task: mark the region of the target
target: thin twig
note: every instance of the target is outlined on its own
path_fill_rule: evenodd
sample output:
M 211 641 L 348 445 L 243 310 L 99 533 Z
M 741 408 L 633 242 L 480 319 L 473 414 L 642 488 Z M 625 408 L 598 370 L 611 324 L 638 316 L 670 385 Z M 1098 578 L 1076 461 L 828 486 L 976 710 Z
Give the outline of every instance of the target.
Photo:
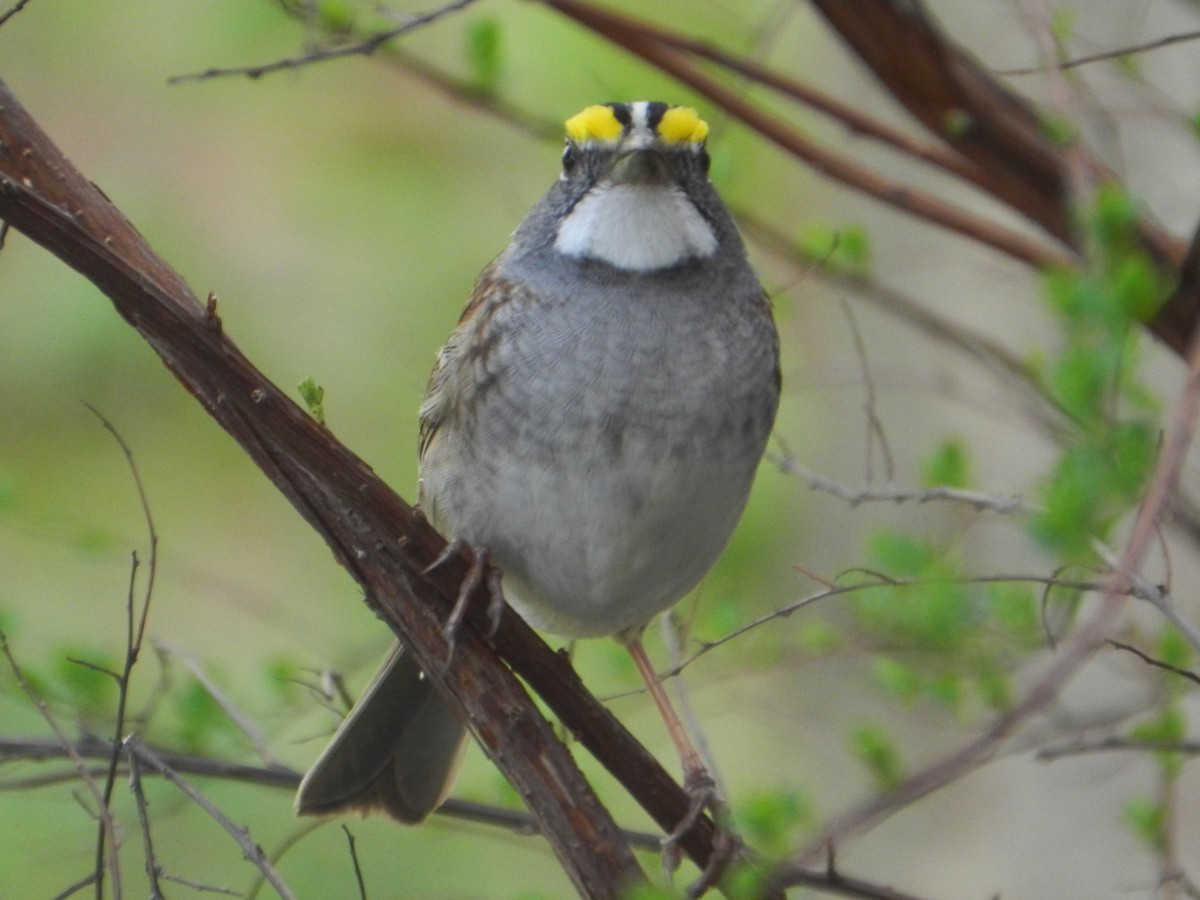
M 1111 50 L 1102 51 L 1051 64 L 1043 64 L 1037 66 L 998 70 L 996 74 L 1003 76 L 1025 76 L 1045 73 L 1051 71 L 1063 71 L 1107 60 L 1116 60 L 1160 49 L 1180 43 L 1194 41 L 1200 38 L 1200 31 L 1190 31 L 1163 37 L 1142 43 Z
M 13 16 L 22 11 L 30 0 L 18 0 L 12 7 L 0 16 L 0 27 L 7 23 Z M 0 240 L 0 246 L 2 246 L 2 240 Z
M 341 829 L 347 840 L 348 846 L 348 850 L 352 863 L 353 870 L 356 877 L 356 881 L 360 900 L 367 900 L 367 894 L 362 869 L 358 857 L 356 847 L 356 842 L 353 834 L 345 824 L 341 824 Z
M 873 462 L 873 449 L 877 440 L 884 466 L 885 479 L 890 483 L 895 479 L 895 468 L 894 459 L 883 424 L 878 412 L 876 388 L 865 343 L 852 309 L 847 303 L 843 302 L 840 306 L 847 321 L 862 375 L 865 394 L 863 401 L 863 409 L 866 420 L 865 480 L 869 485 L 874 481 Z
M 238 897 L 240 892 L 234 889 L 212 885 L 205 884 L 177 876 L 170 875 L 165 873 L 161 875 L 162 880 L 167 881 L 184 886 L 192 890 L 203 893 L 211 893 L 222 894 L 228 896 Z
M 95 872 L 93 871 L 52 898 L 52 900 L 65 900 L 87 887 L 93 884 L 95 880 Z
M 1139 740 L 1122 736 L 1111 736 L 1097 739 L 1081 738 L 1062 744 L 1045 747 L 1036 752 L 1035 759 L 1053 761 L 1064 757 L 1103 752 L 1168 752 L 1191 756 L 1200 756 L 1200 741 L 1153 741 Z
M 969 506 L 977 511 L 988 511 L 1004 515 L 1027 515 L 1034 511 L 1034 507 L 1019 496 L 940 486 L 928 488 L 915 488 L 892 484 L 880 486 L 856 487 L 821 474 L 805 466 L 791 455 L 785 442 L 777 434 L 776 441 L 784 452 L 780 453 L 769 452 L 765 458 L 784 473 L 802 480 L 812 489 L 838 497 L 854 507 L 867 502 L 910 503 L 954 502 Z
M 1200 675 L 1189 670 L 1180 668 L 1152 657 L 1132 645 L 1115 640 L 1109 640 L 1108 643 L 1113 647 L 1133 654 L 1149 665 L 1173 673 L 1200 686 Z
M 120 897 L 120 873 L 117 851 L 119 840 L 115 821 L 103 798 L 102 792 L 90 770 L 45 703 L 26 679 L 11 650 L 5 632 L 0 629 L 0 651 L 5 657 L 17 685 L 28 698 L 55 735 L 58 747 L 71 760 L 76 777 L 82 782 L 96 803 L 95 813 L 103 831 L 107 836 L 107 845 L 112 849 L 104 861 L 112 877 L 114 896 Z M 99 879 L 99 872 L 94 869 L 90 876 L 73 889 L 91 884 Z
M 698 642 L 699 648 L 670 669 L 658 674 L 664 680 L 676 676 L 706 654 L 741 637 L 745 634 L 777 620 L 785 619 L 808 606 L 831 597 L 848 595 L 862 591 L 886 588 L 920 587 L 945 584 L 964 585 L 1003 583 L 1024 583 L 1080 591 L 1094 591 L 1103 588 L 1103 582 L 1067 580 L 1044 576 L 999 574 L 946 579 L 896 579 L 858 568 L 857 573 L 870 575 L 872 580 L 859 583 L 840 585 L 835 584 L 756 618 L 712 640 Z M 641 689 L 607 696 L 611 700 L 642 693 Z
M 156 651 L 168 655 L 180 662 L 199 683 L 235 726 L 244 734 L 263 763 L 268 766 L 278 766 L 278 759 L 270 750 L 265 737 L 249 717 L 240 711 L 209 676 L 195 656 L 178 646 L 160 641 L 153 641 Z
M 159 866 L 155 855 L 148 811 L 148 805 L 142 786 L 140 764 L 136 756 L 130 755 L 128 759 L 129 763 L 130 787 L 135 799 L 145 852 L 145 869 L 149 882 L 151 900 L 162 900 L 163 896 L 159 881 Z
M 255 766 L 176 751 L 152 744 L 143 744 L 176 773 L 257 785 L 295 791 L 301 779 L 301 773 L 283 765 Z M 70 758 L 107 760 L 111 753 L 111 742 L 94 736 L 84 737 L 68 746 L 53 740 L 34 738 L 0 738 L 0 761 L 17 760 L 44 760 Z M 500 828 L 521 835 L 537 835 L 539 831 L 535 818 L 525 810 L 507 808 L 451 797 L 434 814 L 440 817 Z M 0 781 L 0 791 L 20 790 L 60 783 L 78 777 L 78 772 L 70 771 L 38 777 Z M 661 834 L 625 828 L 622 833 L 631 845 L 642 851 L 654 853 L 661 851 Z M 93 777 L 108 770 L 80 763 Z
M 132 756 L 136 756 L 173 785 L 217 822 L 237 843 L 243 852 L 243 856 L 257 868 L 284 900 L 294 900 L 294 896 L 267 859 L 261 848 L 250 838 L 248 829 L 237 825 L 210 801 L 176 773 L 155 753 L 134 735 L 124 740 L 123 749 Z
M 410 19 L 400 26 L 377 33 L 355 43 L 313 48 L 302 54 L 259 65 L 224 68 L 210 68 L 201 72 L 174 76 L 168 79 L 168 84 L 177 84 L 190 81 L 201 81 L 220 77 L 243 76 L 255 79 L 276 72 L 296 69 L 321 62 L 353 56 L 369 56 L 385 43 L 422 28 L 450 14 L 460 11 L 473 4 L 477 0 L 456 0 L 456 1 Z
M 132 672 L 140 656 L 156 578 L 158 537 L 146 490 L 131 448 L 113 424 L 93 406 L 84 401 L 84 406 L 95 416 L 114 439 L 124 456 L 136 489 L 148 535 L 149 547 L 148 573 L 140 608 L 135 613 L 135 598 L 139 561 L 135 551 L 132 555 L 131 567 L 126 602 L 126 642 L 123 669 L 116 678 L 118 694 L 113 736 L 113 751 L 109 763 L 109 771 L 105 780 L 102 800 L 104 811 L 108 810 L 114 790 L 120 750 L 120 742 L 124 734 Z M 103 861 L 105 857 L 106 831 L 103 826 L 98 829 L 96 852 L 96 900 L 103 900 Z M 111 851 L 115 856 L 116 850 L 114 846 Z

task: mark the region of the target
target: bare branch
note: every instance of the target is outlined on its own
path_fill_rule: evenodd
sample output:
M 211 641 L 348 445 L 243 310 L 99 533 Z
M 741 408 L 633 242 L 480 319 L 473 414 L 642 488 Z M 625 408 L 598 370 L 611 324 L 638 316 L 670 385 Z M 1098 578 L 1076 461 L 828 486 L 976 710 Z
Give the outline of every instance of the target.
M 149 882 L 151 900 L 162 900 L 163 894 L 158 881 L 159 867 L 154 849 L 148 811 L 148 804 L 141 784 L 141 769 L 139 759 L 136 755 L 131 754 L 127 756 L 129 762 L 130 788 L 135 800 L 145 853 L 145 869 Z
M 1170 752 L 1193 756 L 1200 755 L 1200 741 L 1184 741 L 1180 742 L 1139 740 L 1118 736 L 1111 736 L 1098 739 L 1082 738 L 1065 743 L 1042 748 L 1034 755 L 1038 759 L 1053 761 L 1064 757 L 1103 752 Z
M 16 684 L 29 699 L 55 735 L 58 745 L 71 761 L 75 775 L 83 784 L 96 804 L 96 815 L 106 838 L 106 844 L 110 851 L 103 860 L 103 866 L 94 870 L 78 887 L 86 886 L 98 881 L 106 865 L 111 875 L 115 893 L 119 895 L 120 873 L 117 851 L 119 840 L 116 824 L 92 773 L 44 702 L 25 678 L 10 648 L 6 634 L 0 629 L 0 648 L 13 674 Z
M 201 72 L 175 76 L 168 79 L 168 83 L 175 84 L 191 81 L 201 81 L 219 77 L 242 76 L 256 79 L 268 74 L 286 70 L 292 70 L 326 61 L 354 56 L 369 56 L 386 43 L 429 25 L 446 16 L 460 11 L 473 4 L 477 0 L 457 0 L 429 12 L 411 18 L 398 27 L 379 32 L 357 42 L 327 47 L 316 47 L 303 54 L 260 65 L 225 68 L 211 68 Z
M 784 451 L 780 454 L 770 453 L 766 458 L 783 472 L 803 480 L 811 489 L 835 496 L 854 506 L 869 502 L 912 503 L 923 504 L 942 501 L 964 504 L 978 511 L 989 511 L 1004 515 L 1019 514 L 1024 515 L 1034 511 L 1034 507 L 1018 496 L 939 486 L 919 489 L 892 484 L 881 486 L 856 487 L 825 476 L 805 466 L 793 457 L 782 439 L 777 436 L 776 440 Z
M 545 4 L 635 54 L 683 82 L 730 114 L 821 174 L 866 193 L 883 202 L 945 227 L 1033 266 L 1073 266 L 1077 260 L 1071 252 L 983 218 L 935 196 L 895 181 L 816 144 L 796 129 L 786 126 L 779 118 L 747 103 L 739 93 L 707 75 L 685 54 L 648 34 L 642 22 L 579 0 L 542 0 Z
M 246 737 L 261 760 L 269 767 L 278 765 L 278 760 L 271 752 L 264 737 L 258 728 L 224 693 L 209 676 L 195 656 L 179 647 L 161 642 L 155 642 L 155 648 L 161 653 L 167 654 L 180 661 L 228 717 Z
M 998 70 L 997 74 L 1005 76 L 1022 76 L 1040 74 L 1053 70 L 1063 71 L 1107 60 L 1117 60 L 1142 54 L 1177 44 L 1200 39 L 1200 31 L 1190 31 L 1166 36 L 1156 39 L 1115 49 L 1103 51 L 1063 61 L 1050 65 Z
M 282 898 L 294 900 L 294 896 L 270 863 L 260 847 L 250 838 L 248 829 L 238 826 L 205 797 L 178 775 L 154 752 L 135 737 L 124 740 L 123 748 L 130 756 L 143 762 L 176 787 L 220 825 L 236 842 L 242 849 L 243 856 L 257 868 Z
M 1068 179 L 1072 166 L 1082 166 L 1093 183 L 1116 182 L 1116 176 L 1077 142 L 1064 146 L 1055 144 L 1048 134 L 1038 109 L 992 77 L 976 59 L 946 36 L 920 1 L 866 0 L 850 4 L 835 0 L 809 0 L 873 72 L 883 87 L 932 134 L 990 171 L 998 182 L 993 195 L 1061 240 L 1074 245 Z M 1147 327 L 1181 357 L 1187 355 L 1200 310 L 1192 298 L 1176 290 L 1164 303 Z M 1169 280 L 1176 278 L 1188 248 L 1147 215 L 1138 224 L 1140 242 Z
M 341 824 L 341 828 L 347 840 L 348 848 L 352 863 L 361 900 L 366 900 L 367 896 L 365 885 L 362 872 L 357 853 L 354 835 L 345 824 Z
M 114 790 L 120 752 L 119 747 L 125 728 L 130 682 L 133 669 L 139 659 L 156 578 L 158 538 L 147 494 L 131 449 L 114 425 L 94 407 L 84 403 L 116 441 L 124 456 L 136 489 L 147 529 L 150 548 L 149 570 L 140 609 L 135 611 L 135 596 L 139 563 L 136 551 L 132 556 L 126 603 L 126 645 L 122 671 L 115 675 L 118 687 L 117 709 L 114 724 L 113 748 L 103 790 L 103 810 L 108 812 Z M 107 831 L 102 824 L 97 833 L 96 850 L 96 891 L 98 900 L 103 900 L 103 864 Z M 147 850 L 150 849 L 148 830 L 145 834 Z M 113 846 L 108 851 L 115 856 L 117 847 Z M 152 882 L 152 887 L 157 891 L 157 884 Z
M 1108 643 L 1113 647 L 1133 654 L 1149 665 L 1170 672 L 1194 683 L 1200 685 L 1200 675 L 1189 670 L 1183 669 L 1154 658 L 1135 647 L 1126 643 L 1109 639 Z
M 9 10 L 0 15 L 0 28 L 9 21 L 13 16 L 22 11 L 30 0 L 18 0 Z

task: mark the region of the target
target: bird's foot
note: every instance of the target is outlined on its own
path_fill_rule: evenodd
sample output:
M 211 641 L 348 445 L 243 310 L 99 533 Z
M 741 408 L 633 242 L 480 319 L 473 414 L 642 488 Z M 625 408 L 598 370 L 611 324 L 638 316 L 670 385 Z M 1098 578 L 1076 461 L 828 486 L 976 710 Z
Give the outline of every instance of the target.
M 460 587 L 454 606 L 442 630 L 449 647 L 447 662 L 452 658 L 456 640 L 470 602 L 481 584 L 486 581 L 488 594 L 488 610 L 490 622 L 490 636 L 498 629 L 504 606 L 504 599 L 501 584 L 501 573 L 489 564 L 489 553 L 485 547 L 471 547 L 463 540 L 457 538 L 450 541 L 434 561 L 423 570 L 422 574 L 427 575 L 457 556 L 463 556 L 468 559 L 469 567 Z
M 684 783 L 684 789 L 690 800 L 688 810 L 663 842 L 663 868 L 668 877 L 677 869 L 681 861 L 682 850 L 681 841 L 706 810 L 712 813 L 716 829 L 711 853 L 699 878 L 686 888 L 686 897 L 699 897 L 716 885 L 742 846 L 740 838 L 731 826 L 728 809 L 707 769 L 701 766 L 687 772 Z

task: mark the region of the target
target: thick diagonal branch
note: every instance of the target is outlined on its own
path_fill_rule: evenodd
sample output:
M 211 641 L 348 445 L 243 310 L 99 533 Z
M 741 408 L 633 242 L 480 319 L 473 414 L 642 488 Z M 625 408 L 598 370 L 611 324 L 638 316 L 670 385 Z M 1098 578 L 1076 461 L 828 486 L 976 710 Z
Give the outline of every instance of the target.
M 991 173 L 989 193 L 1063 241 L 1074 243 L 1068 167 L 1079 164 L 1093 181 L 1116 181 L 1118 177 L 1077 142 L 1067 145 L 1052 140 L 1043 112 L 995 78 L 972 56 L 943 32 L 920 2 L 889 0 L 810 0 L 891 95 L 934 136 Z M 1200 313 L 1191 284 L 1181 283 L 1146 327 L 1179 355 L 1186 356 Z M 1138 235 L 1143 247 L 1170 279 L 1176 279 L 1187 250 L 1185 243 L 1166 231 L 1148 215 L 1138 222 Z
M 0 218 L 42 245 L 97 285 L 176 376 L 328 543 L 337 559 L 361 585 L 370 603 L 414 654 L 428 674 L 457 704 L 484 748 L 520 792 L 577 888 L 586 896 L 611 897 L 639 873 L 627 843 L 519 682 L 495 656 L 505 658 L 543 697 L 563 722 L 668 831 L 687 811 L 689 799 L 659 765 L 580 684 L 571 667 L 508 611 L 487 648 L 485 602 L 477 603 L 458 639 L 452 666 L 442 628 L 466 569 L 460 560 L 438 568 L 427 577 L 419 575 L 445 546 L 444 541 L 362 462 L 258 372 L 222 330 L 214 298 L 202 306 L 183 281 L 149 246 L 113 205 L 68 162 L 9 91 L 0 82 Z M 702 866 L 712 850 L 713 824 L 705 818 L 684 840 L 685 851 Z

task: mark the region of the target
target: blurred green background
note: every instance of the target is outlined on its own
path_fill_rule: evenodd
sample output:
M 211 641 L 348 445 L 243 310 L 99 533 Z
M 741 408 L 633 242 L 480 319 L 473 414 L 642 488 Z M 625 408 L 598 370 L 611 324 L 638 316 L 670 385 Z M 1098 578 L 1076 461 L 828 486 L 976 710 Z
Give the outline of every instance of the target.
M 268 75 L 168 84 L 173 76 L 297 55 L 312 33 L 270 0 L 34 0 L 0 30 L 0 76 L 77 166 L 102 189 L 201 296 L 215 291 L 227 333 L 270 378 L 290 392 L 307 376 L 324 386 L 328 426 L 407 498 L 415 495 L 417 410 L 429 370 L 477 275 L 558 173 L 560 121 L 589 103 L 633 98 L 696 104 L 712 125 L 713 179 L 731 206 L 792 240 L 864 227 L 875 273 L 948 321 L 971 326 L 1025 359 L 1053 338 L 1032 277 L 1022 267 L 815 177 L 675 84 L 532 2 L 483 1 L 405 38 L 401 50 Z M 84 403 L 107 416 L 135 452 L 161 541 L 149 634 L 164 656 L 147 650 L 134 678 L 135 712 L 168 681 L 145 737 L 248 763 L 255 755 L 181 662 L 192 658 L 260 729 L 278 759 L 301 770 L 318 755 L 334 719 L 299 685 L 327 668 L 345 672 L 353 693 L 367 681 L 390 639 L 324 546 L 92 286 L 14 232 L 0 257 L 0 623 L 17 658 L 69 732 L 109 735 L 112 686 L 67 659 L 120 665 L 132 552 L 148 557 L 145 521 L 122 453 Z M 783 341 L 785 395 L 777 432 L 801 461 L 854 485 L 887 477 L 865 423 L 863 341 L 899 484 L 920 485 L 924 461 L 947 438 L 962 439 L 976 484 L 1003 493 L 1029 490 L 1057 452 L 1020 394 L 925 335 L 752 241 L 751 254 L 774 301 Z M 967 711 L 918 702 L 901 712 L 879 693 L 871 642 L 838 644 L 845 608 L 829 602 L 717 649 L 687 670 L 685 682 L 737 811 L 778 817 L 776 851 L 795 846 L 793 833 L 869 795 L 873 779 L 846 747 L 863 722 L 883 722 L 917 766 L 963 737 L 975 721 Z M 1146 770 L 1086 760 L 1069 771 L 1011 757 L 919 806 L 838 858 L 856 874 L 939 896 L 963 896 L 963 885 L 1008 896 L 1093 897 L 1148 871 L 1144 849 L 1117 825 L 1129 790 L 1146 788 Z M 1044 562 L 1017 527 L 946 506 L 850 506 L 764 464 L 747 516 L 727 555 L 680 611 L 709 640 L 814 590 L 800 565 L 829 577 L 868 558 L 863 539 L 894 526 L 932 537 L 984 571 L 1026 571 Z M 351 823 L 371 897 L 560 897 L 570 888 L 541 841 L 436 819 L 424 828 L 401 830 L 379 819 Z M 903 123 L 802 2 L 612 3 L 817 82 L 843 99 Z M 0 898 L 50 897 L 90 871 L 96 829 L 70 784 L 0 794 Z M 146 782 L 161 861 L 172 874 L 245 892 L 255 876 L 226 835 L 168 785 Z M 1194 138 L 1153 132 L 1137 121 L 1101 142 L 1168 225 L 1185 233 L 1194 214 Z M 1038 50 L 1013 4 L 934 3 L 948 29 L 998 68 L 1036 63 Z M 281 872 L 302 898 L 356 895 L 343 832 L 328 823 L 283 857 Z M 288 792 L 202 780 L 204 791 L 272 853 L 298 831 Z M 1143 684 L 1116 662 L 1084 682 L 1084 722 L 1118 718 L 1143 701 Z M 588 683 L 606 697 L 637 686 L 631 664 L 611 641 L 584 641 L 576 657 Z M 894 177 L 929 186 L 931 177 L 834 127 L 789 110 L 791 120 Z M 1115 45 L 1134 31 L 1182 26 L 1096 2 L 1077 4 L 1096 44 Z M 0 666 L 0 728 L 6 736 L 46 733 L 46 727 Z M 675 756 L 650 705 L 639 695 L 613 699 L 612 706 L 663 760 Z M 472 747 L 457 793 L 489 802 L 515 802 L 495 771 Z M 521 126 L 437 87 L 413 67 L 430 66 L 519 112 Z M 114 807 L 128 828 L 122 855 L 129 893 L 143 893 L 133 802 L 119 784 Z M 1194 89 L 1194 60 L 1167 52 L 1146 61 L 1159 84 L 1185 98 Z M 606 775 L 580 760 L 624 824 L 648 825 Z M 317 3 L 327 23 L 373 17 L 367 5 Z M 1174 385 L 1176 362 L 1148 351 L 1159 384 Z M 39 776 L 47 767 L 29 761 L 2 768 L 8 779 Z M 995 210 L 963 188 L 937 188 L 980 212 Z M 1143 95 L 1105 84 L 1114 107 Z M 1063 835 L 1087 835 L 1075 857 L 1062 851 Z M 751 88 L 755 103 L 779 111 L 778 98 Z

